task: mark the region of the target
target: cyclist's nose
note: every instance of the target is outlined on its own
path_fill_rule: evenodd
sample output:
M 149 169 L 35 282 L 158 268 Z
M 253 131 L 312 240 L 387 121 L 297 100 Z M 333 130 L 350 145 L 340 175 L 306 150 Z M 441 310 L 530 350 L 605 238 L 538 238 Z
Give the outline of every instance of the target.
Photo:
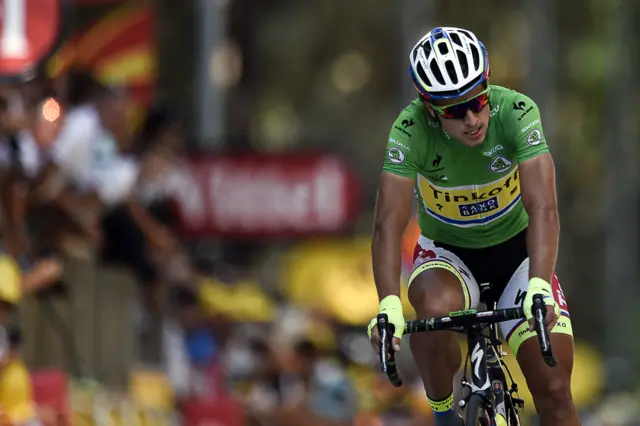
M 478 121 L 478 116 L 469 109 L 468 108 L 463 119 L 464 124 L 470 127 L 475 127 Z

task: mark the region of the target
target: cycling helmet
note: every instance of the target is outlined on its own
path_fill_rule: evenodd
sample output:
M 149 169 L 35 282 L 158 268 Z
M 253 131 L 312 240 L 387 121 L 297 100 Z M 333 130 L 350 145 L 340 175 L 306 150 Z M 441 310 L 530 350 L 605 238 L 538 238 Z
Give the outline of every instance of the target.
M 451 27 L 439 27 L 430 31 L 415 45 L 410 54 L 410 71 L 414 85 L 421 95 L 428 99 L 445 99 L 458 97 L 467 93 L 487 80 L 489 72 L 489 65 L 487 52 L 484 46 L 473 33 L 467 30 Z

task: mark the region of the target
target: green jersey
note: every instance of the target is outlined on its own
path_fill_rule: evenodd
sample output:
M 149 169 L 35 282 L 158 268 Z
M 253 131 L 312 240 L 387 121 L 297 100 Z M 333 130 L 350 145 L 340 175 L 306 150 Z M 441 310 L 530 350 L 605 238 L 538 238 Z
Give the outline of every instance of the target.
M 521 198 L 518 164 L 526 160 L 549 151 L 544 135 L 538 108 L 530 98 L 515 91 L 492 84 L 490 92 L 490 118 L 484 142 L 478 146 L 468 147 L 455 140 L 445 132 L 438 121 L 430 117 L 428 111 L 421 100 L 417 99 L 401 112 L 390 132 L 383 171 L 388 172 L 415 180 L 415 192 L 419 206 L 419 225 L 424 236 L 438 242 L 461 247 L 474 248 L 484 248 L 504 242 L 522 231 L 528 224 L 528 216 L 524 208 Z

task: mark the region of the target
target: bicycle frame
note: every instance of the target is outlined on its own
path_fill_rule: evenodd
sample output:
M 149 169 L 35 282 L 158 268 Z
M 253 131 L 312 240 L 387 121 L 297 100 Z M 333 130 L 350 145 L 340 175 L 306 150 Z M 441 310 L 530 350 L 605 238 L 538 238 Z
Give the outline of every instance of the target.
M 479 393 L 488 400 L 491 398 L 492 386 L 489 374 L 488 359 L 488 350 L 494 351 L 487 346 L 486 338 L 481 331 L 475 328 L 470 330 L 467 336 L 467 340 L 471 367 L 471 382 L 467 382 L 473 393 Z
M 470 361 L 471 382 L 467 381 L 466 376 L 467 372 L 466 368 L 462 383 L 463 387 L 469 387 L 471 391 L 460 404 L 463 409 L 469 398 L 473 395 L 481 395 L 485 401 L 492 417 L 499 413 L 506 419 L 510 417 L 516 422 L 509 423 L 513 426 L 519 426 L 517 415 L 516 405 L 522 404 L 521 400 L 513 398 L 509 389 L 507 380 L 501 358 L 502 354 L 501 343 L 497 338 L 497 330 L 495 325 L 490 325 L 490 336 L 484 335 L 482 327 L 478 326 L 468 330 L 467 335 L 468 352 Z M 517 385 L 512 382 L 512 389 L 517 389 Z M 509 408 L 513 410 L 513 414 L 509 412 Z

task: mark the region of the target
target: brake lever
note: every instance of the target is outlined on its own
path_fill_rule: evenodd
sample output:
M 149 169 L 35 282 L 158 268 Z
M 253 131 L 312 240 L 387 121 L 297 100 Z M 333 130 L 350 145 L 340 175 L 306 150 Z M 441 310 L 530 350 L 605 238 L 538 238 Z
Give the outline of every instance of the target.
M 387 361 L 388 343 L 388 318 L 386 314 L 380 314 L 377 318 L 377 322 L 380 341 L 379 348 L 379 359 L 381 364 L 381 368 L 384 373 L 387 373 L 388 369 Z
M 553 355 L 549 333 L 547 331 L 545 326 L 546 310 L 546 306 L 542 295 L 536 293 L 533 298 L 532 312 L 534 316 L 534 328 L 537 334 L 543 358 L 546 364 L 551 367 L 555 367 L 557 363 Z
M 380 339 L 379 356 L 382 370 L 387 376 L 389 380 L 394 387 L 402 387 L 402 381 L 397 370 L 392 342 L 394 330 L 388 329 L 394 325 L 388 323 L 388 316 L 385 314 L 380 314 L 377 318 L 377 322 Z

